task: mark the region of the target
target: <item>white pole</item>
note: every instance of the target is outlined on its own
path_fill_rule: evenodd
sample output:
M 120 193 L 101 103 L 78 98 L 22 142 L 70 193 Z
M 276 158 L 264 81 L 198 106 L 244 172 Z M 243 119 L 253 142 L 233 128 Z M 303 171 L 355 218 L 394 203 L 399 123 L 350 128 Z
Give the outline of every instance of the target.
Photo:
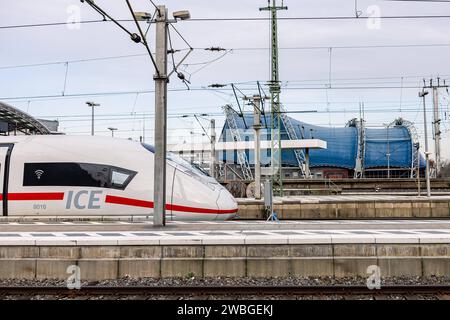
M 441 134 L 440 129 L 440 123 L 439 106 L 438 87 L 433 87 L 433 99 L 434 123 L 433 121 L 434 126 L 434 130 L 435 150 L 436 174 L 435 177 L 438 177 L 440 168 L 440 160 L 441 156 L 440 145 Z
M 427 193 L 427 197 L 431 196 L 430 180 L 429 165 L 429 159 L 428 142 L 427 125 L 426 108 L 425 101 L 425 97 L 428 93 L 427 91 L 423 91 L 418 95 L 423 98 L 423 106 L 424 122 L 425 142 L 425 147 L 426 167 L 426 173 L 425 171 L 426 179 Z
M 254 110 L 254 123 L 253 127 L 255 132 L 255 136 L 254 143 L 255 141 L 254 151 L 255 155 L 254 156 L 255 180 L 255 199 L 261 199 L 261 177 L 260 154 L 260 131 L 261 127 L 260 118 L 260 105 L 261 97 L 257 95 L 253 96 Z
M 211 119 L 210 123 L 211 131 L 211 148 L 210 167 L 210 174 L 212 178 L 215 178 L 216 176 L 215 170 L 216 160 L 216 155 L 215 146 L 216 140 L 215 123 L 215 119 Z
M 155 144 L 154 167 L 154 210 L 153 225 L 156 227 L 165 225 L 166 185 L 166 162 L 167 130 L 166 126 L 167 116 L 167 83 L 168 79 L 167 74 L 167 11 L 164 5 L 158 6 L 159 13 L 156 18 L 156 53 L 155 58 L 156 62 L 157 72 L 154 76 L 155 84 Z

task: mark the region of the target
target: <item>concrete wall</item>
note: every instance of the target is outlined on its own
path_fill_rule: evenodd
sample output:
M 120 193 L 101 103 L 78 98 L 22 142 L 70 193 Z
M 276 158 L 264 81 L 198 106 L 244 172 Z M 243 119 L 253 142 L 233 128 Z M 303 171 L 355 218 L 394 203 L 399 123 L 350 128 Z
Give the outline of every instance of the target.
M 381 276 L 437 276 L 450 274 L 450 243 L 345 243 L 345 239 L 341 239 L 341 243 L 261 244 L 172 245 L 104 246 L 0 246 L 0 279 L 42 279 L 46 278 L 67 279 L 69 275 L 65 272 L 69 265 L 78 265 L 81 270 L 81 280 L 90 280 L 113 279 L 128 276 L 135 278 L 142 277 L 184 277 L 188 276 L 205 277 L 244 277 L 329 276 L 341 277 L 354 276 L 368 276 L 367 268 L 372 265 L 378 265 L 381 269 Z
M 274 200 L 274 210 L 280 219 L 291 219 L 295 220 L 302 219 L 364 219 L 387 218 L 427 218 L 450 217 L 450 201 L 437 199 L 420 201 L 416 200 L 401 200 L 393 202 L 380 200 L 374 201 L 343 201 L 335 202 L 325 201 L 317 203 L 302 203 L 298 200 L 285 198 L 284 200 Z M 239 199 L 239 215 L 240 219 L 264 219 L 264 207 L 263 202 L 249 199 Z

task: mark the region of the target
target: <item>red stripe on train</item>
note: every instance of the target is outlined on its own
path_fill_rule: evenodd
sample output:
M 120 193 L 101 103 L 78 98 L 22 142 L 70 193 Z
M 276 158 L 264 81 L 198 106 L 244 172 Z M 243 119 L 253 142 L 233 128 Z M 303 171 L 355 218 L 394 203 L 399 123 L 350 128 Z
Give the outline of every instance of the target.
M 8 200 L 12 201 L 31 200 L 64 200 L 64 193 L 60 192 L 55 193 L 8 193 Z M 191 207 L 172 204 L 166 204 L 166 209 L 169 210 L 186 212 L 208 214 L 230 214 L 237 213 L 238 209 L 223 210 L 203 208 Z M 135 199 L 115 196 L 107 195 L 106 194 L 105 203 L 109 203 L 123 205 L 142 207 L 149 208 L 153 208 L 155 204 L 151 201 L 146 201 Z M 4 195 L 0 194 L 0 200 L 3 200 L 3 196 Z
M 152 208 L 154 207 L 154 203 L 150 201 L 146 201 L 128 198 L 120 197 L 116 196 L 106 195 L 105 202 L 106 203 L 118 204 L 123 205 L 136 206 L 141 207 Z
M 59 192 L 55 193 L 8 193 L 8 200 L 13 200 L 11 201 L 18 200 L 63 200 L 64 198 L 64 193 L 62 192 Z M 3 195 L 0 195 L 0 200 L 3 200 Z
M 168 210 L 188 212 L 194 213 L 215 214 L 230 214 L 237 213 L 238 209 L 224 210 L 212 209 L 191 207 L 171 204 L 166 204 L 166 209 Z M 115 196 L 107 195 L 105 201 L 107 203 L 134 206 L 150 208 L 154 208 L 154 203 L 151 201 L 146 201 L 134 199 Z
M 190 212 L 195 213 L 218 214 L 228 214 L 237 213 L 238 209 L 224 210 L 213 209 L 199 208 L 183 206 L 171 204 L 167 204 L 167 207 L 166 205 L 167 210 L 180 211 Z

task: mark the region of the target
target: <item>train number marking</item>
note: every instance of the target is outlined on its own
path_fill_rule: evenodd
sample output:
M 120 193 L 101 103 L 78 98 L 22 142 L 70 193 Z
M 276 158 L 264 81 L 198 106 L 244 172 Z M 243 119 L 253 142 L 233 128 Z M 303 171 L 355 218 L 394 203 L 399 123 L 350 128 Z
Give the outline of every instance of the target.
M 78 192 L 70 191 L 68 193 L 66 204 L 66 209 L 71 209 L 73 204 L 74 208 L 82 210 L 83 209 L 100 209 L 101 207 L 99 203 L 101 199 L 99 197 L 104 191 L 95 190 L 93 191 L 83 190 Z

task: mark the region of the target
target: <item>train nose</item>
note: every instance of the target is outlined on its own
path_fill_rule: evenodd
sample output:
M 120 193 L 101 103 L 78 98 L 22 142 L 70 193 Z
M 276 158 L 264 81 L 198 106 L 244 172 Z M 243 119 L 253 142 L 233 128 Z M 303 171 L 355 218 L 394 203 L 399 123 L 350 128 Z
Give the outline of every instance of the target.
M 216 202 L 218 207 L 218 213 L 217 219 L 224 220 L 230 219 L 234 218 L 237 214 L 238 210 L 238 205 L 236 199 L 224 188 L 222 188 L 219 193 L 219 194 L 218 198 Z

